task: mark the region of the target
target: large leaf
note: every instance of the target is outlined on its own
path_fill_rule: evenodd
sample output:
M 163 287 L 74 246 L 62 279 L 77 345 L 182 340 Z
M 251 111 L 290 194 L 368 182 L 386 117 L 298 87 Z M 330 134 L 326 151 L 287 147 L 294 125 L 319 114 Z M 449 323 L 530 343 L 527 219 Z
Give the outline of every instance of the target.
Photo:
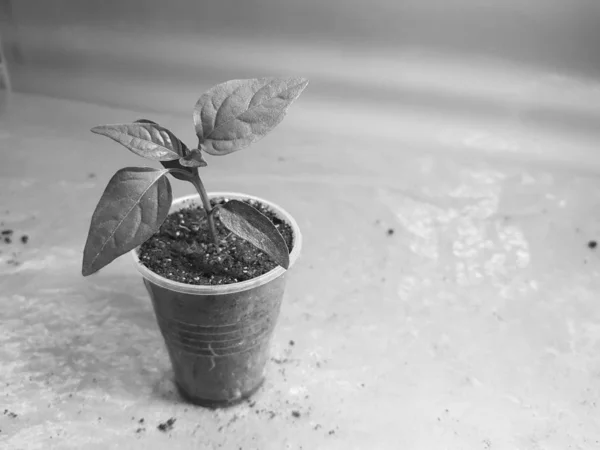
M 224 155 L 244 148 L 263 137 L 282 121 L 289 106 L 298 97 L 308 84 L 308 80 L 296 77 L 294 78 L 267 78 L 240 80 L 233 80 L 217 85 L 202 95 L 196 104 L 194 112 L 194 121 L 198 138 L 204 146 L 204 150 L 213 155 Z
M 191 167 L 185 167 L 177 160 L 172 160 L 170 161 L 160 161 L 163 167 L 167 169 L 175 169 L 182 170 L 186 172 L 191 176 L 193 176 L 195 172 Z M 188 156 L 190 152 L 186 145 L 180 140 L 173 135 L 174 141 L 177 145 L 176 146 L 176 150 L 179 155 L 183 158 Z M 189 181 L 189 177 L 177 172 L 171 172 L 171 176 L 183 181 Z M 138 123 L 146 123 L 150 124 L 159 125 L 155 122 L 151 121 L 147 119 L 140 119 L 135 121 Z
M 158 161 L 167 161 L 179 159 L 183 154 L 182 143 L 174 134 L 165 128 L 157 124 L 150 121 L 144 121 L 125 124 L 118 124 L 97 126 L 91 129 L 92 132 L 98 134 L 106 136 L 121 144 L 137 155 L 150 159 Z
M 170 171 L 159 169 L 130 167 L 119 170 L 109 182 L 93 214 L 87 240 L 84 251 L 82 273 L 85 276 L 92 274 L 108 264 L 118 257 L 130 251 L 144 242 L 157 232 L 168 215 L 172 200 L 171 185 L 165 175 Z
M 231 200 L 218 209 L 219 216 L 222 223 L 227 229 L 241 238 L 249 242 L 267 254 L 278 264 L 286 269 L 289 269 L 289 251 L 284 239 L 277 229 L 269 219 L 255 208 L 243 202 L 236 200 Z

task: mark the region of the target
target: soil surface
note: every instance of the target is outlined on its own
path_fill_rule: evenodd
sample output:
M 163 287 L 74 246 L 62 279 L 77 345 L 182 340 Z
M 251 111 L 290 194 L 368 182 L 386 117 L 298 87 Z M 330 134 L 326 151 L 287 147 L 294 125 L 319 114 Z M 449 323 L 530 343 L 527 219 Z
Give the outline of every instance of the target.
M 232 234 L 221 224 L 217 213 L 215 223 L 219 240 L 218 250 L 212 241 L 208 229 L 208 222 L 203 209 L 197 206 L 192 206 L 169 215 L 157 234 L 140 246 L 139 258 L 141 263 L 158 275 L 177 282 L 196 285 L 221 285 L 245 281 L 263 275 L 278 265 L 267 255 L 246 241 Z M 247 200 L 244 202 L 254 207 L 270 219 L 282 235 L 290 251 L 292 247 L 293 234 L 290 226 L 276 217 L 266 206 L 254 201 Z M 211 204 L 223 203 L 227 200 L 211 200 Z

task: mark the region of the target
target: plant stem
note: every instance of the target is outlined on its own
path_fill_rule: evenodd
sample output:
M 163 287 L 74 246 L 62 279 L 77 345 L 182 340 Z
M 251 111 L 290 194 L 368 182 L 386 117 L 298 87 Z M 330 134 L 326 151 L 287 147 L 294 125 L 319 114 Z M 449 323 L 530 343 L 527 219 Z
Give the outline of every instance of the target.
M 218 247 L 218 237 L 214 221 L 214 217 L 211 213 L 212 209 L 207 193 L 203 184 L 197 172 L 191 179 L 192 183 L 195 187 L 200 196 L 204 209 L 207 215 L 208 224 L 210 233 L 214 243 Z

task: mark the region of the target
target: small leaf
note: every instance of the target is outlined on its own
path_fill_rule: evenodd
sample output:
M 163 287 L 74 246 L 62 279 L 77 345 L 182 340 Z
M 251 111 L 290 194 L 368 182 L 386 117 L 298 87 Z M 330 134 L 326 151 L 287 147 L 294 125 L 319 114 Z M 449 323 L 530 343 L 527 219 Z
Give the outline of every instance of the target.
M 185 167 L 203 167 L 208 166 L 206 162 L 203 158 L 202 154 L 200 150 L 194 149 L 186 156 L 179 159 L 180 164 Z
M 286 269 L 289 269 L 289 251 L 285 241 L 281 234 L 269 219 L 259 211 L 246 203 L 236 200 L 231 200 L 224 205 L 220 206 L 218 210 L 220 219 L 223 225 L 230 231 L 241 238 L 249 242 L 267 254 L 278 264 Z
M 223 155 L 243 149 L 266 135 L 282 121 L 290 105 L 298 97 L 308 84 L 308 80 L 297 77 L 284 79 L 274 78 L 266 78 L 242 80 L 233 80 L 217 85 L 202 95 L 196 104 L 194 112 L 194 121 L 197 135 L 208 154 L 217 155 Z
M 91 131 L 94 133 L 106 136 L 121 144 L 137 155 L 150 159 L 160 161 L 167 161 L 179 159 L 183 154 L 182 143 L 173 133 L 157 124 L 147 121 L 142 123 L 138 122 L 129 124 L 122 124 L 106 125 L 94 127 Z
M 165 175 L 170 171 L 158 169 L 130 167 L 119 170 L 109 182 L 93 214 L 87 240 L 84 251 L 82 274 L 87 276 L 99 270 L 120 256 L 140 245 L 157 232 L 168 215 L 172 200 L 171 185 Z
M 194 170 L 188 167 L 185 167 L 180 164 L 178 160 L 173 160 L 169 161 L 160 161 L 163 167 L 167 169 L 174 169 L 183 170 L 189 173 L 190 177 L 194 175 Z M 173 135 L 174 142 L 177 142 L 177 147 L 176 149 L 178 154 L 184 157 L 189 154 L 189 150 L 185 144 L 180 140 Z M 171 172 L 171 176 L 183 181 L 188 181 L 190 179 L 180 173 L 175 172 Z M 138 123 L 146 123 L 150 124 L 159 125 L 155 122 L 151 121 L 147 119 L 140 119 L 135 121 Z
M 183 167 L 177 159 L 172 161 L 161 161 L 161 164 L 167 169 L 176 169 L 185 171 L 189 173 L 189 176 L 192 176 L 196 173 L 192 167 Z M 171 172 L 170 175 L 180 180 L 185 181 L 190 181 L 189 178 L 180 173 L 175 172 Z

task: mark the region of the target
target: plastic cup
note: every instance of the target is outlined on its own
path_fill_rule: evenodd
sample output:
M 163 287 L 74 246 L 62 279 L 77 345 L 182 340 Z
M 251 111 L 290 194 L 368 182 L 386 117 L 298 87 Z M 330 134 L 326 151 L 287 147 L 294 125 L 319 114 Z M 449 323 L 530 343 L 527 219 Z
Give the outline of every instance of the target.
M 158 275 L 140 263 L 137 249 L 132 252 L 136 268 L 143 275 L 145 285 L 152 300 L 158 324 L 165 341 L 174 372 L 176 384 L 182 395 L 191 402 L 206 406 L 224 406 L 234 404 L 252 395 L 263 384 L 272 334 L 277 321 L 284 293 L 287 271 L 279 266 L 263 275 L 247 281 L 225 285 L 207 286 L 193 285 L 175 282 Z M 293 233 L 293 248 L 290 254 L 290 269 L 298 258 L 301 250 L 302 240 L 299 228 L 292 216 L 276 204 L 257 197 L 243 194 L 218 192 L 209 194 L 209 198 L 244 199 L 255 200 L 267 206 L 277 217 L 291 226 Z M 170 212 L 201 203 L 197 195 L 174 199 Z

